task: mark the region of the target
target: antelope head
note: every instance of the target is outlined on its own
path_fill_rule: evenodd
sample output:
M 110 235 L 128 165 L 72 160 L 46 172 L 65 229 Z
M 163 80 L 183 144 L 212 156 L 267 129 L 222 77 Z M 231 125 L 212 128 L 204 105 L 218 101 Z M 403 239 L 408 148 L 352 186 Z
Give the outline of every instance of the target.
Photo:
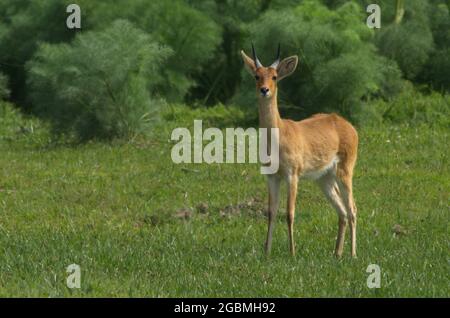
M 257 94 L 262 98 L 271 98 L 272 96 L 276 96 L 277 86 L 277 82 L 293 73 L 297 66 L 298 58 L 296 55 L 284 59 L 280 62 L 280 45 L 278 45 L 277 55 L 275 60 L 269 67 L 264 67 L 257 57 L 255 49 L 252 43 L 252 54 L 253 58 L 251 58 L 242 51 L 241 52 L 242 57 L 247 70 L 255 78 Z

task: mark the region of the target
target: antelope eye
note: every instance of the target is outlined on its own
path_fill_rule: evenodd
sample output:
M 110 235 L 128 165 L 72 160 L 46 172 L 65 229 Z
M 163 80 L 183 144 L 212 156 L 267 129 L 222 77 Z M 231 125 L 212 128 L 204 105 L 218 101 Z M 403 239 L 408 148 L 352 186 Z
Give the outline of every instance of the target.
M 274 76 L 273 75 L 272 80 L 276 81 L 278 79 L 276 78 L 278 77 Z
M 255 75 L 255 79 L 258 80 L 261 78 L 257 75 Z

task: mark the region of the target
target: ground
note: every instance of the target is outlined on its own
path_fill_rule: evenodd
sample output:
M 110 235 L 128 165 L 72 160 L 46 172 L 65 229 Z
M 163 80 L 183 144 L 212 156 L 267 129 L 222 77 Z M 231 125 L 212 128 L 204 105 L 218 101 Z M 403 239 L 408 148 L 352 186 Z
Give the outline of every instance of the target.
M 111 296 L 166 297 L 414 297 L 449 296 L 449 256 L 448 252 L 449 194 L 448 129 L 423 127 L 387 126 L 359 128 L 360 144 L 354 182 L 355 197 L 358 208 L 358 259 L 351 259 L 347 235 L 343 259 L 337 261 L 333 256 L 338 217 L 316 186 L 308 180 L 300 182 L 295 224 L 296 257 L 289 255 L 284 198 L 278 216 L 271 258 L 265 257 L 263 251 L 266 229 L 265 203 L 267 195 L 265 181 L 256 164 L 174 165 L 170 159 L 170 133 L 176 122 L 159 130 L 154 137 L 126 143 L 122 142 L 105 143 L 93 142 L 82 145 L 52 143 L 27 121 L 24 127 L 0 127 L 0 296 L 19 296 L 58 297 L 64 296 L 99 297 Z M 66 267 L 74 263 L 81 266 L 81 289 L 68 289 Z M 381 270 L 381 289 L 367 288 L 367 266 L 377 263 Z

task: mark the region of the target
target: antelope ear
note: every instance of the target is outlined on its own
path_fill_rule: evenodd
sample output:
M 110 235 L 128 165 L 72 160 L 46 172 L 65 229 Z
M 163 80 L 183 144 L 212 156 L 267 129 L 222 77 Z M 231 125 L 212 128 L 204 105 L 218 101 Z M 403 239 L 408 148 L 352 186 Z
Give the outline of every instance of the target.
M 247 70 L 252 76 L 255 75 L 256 71 L 256 68 L 254 60 L 249 57 L 245 54 L 243 50 L 240 51 L 241 55 L 244 62 L 244 64 Z
M 282 60 L 277 67 L 278 80 L 280 80 L 292 74 L 295 70 L 297 66 L 298 62 L 298 56 L 294 56 L 288 57 Z

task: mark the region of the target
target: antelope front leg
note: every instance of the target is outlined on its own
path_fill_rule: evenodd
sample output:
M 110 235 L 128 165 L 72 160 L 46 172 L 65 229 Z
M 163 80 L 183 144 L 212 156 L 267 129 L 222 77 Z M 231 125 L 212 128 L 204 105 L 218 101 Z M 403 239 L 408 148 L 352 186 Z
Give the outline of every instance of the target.
M 295 207 L 297 192 L 297 186 L 298 180 L 297 175 L 293 175 L 288 178 L 288 189 L 287 212 L 287 218 L 289 237 L 290 251 L 292 256 L 295 256 L 295 246 L 293 229 L 295 213 Z
M 272 242 L 273 231 L 275 223 L 275 220 L 279 204 L 279 199 L 280 181 L 279 177 L 271 174 L 268 178 L 269 197 L 268 208 L 268 229 L 266 242 L 265 246 L 266 254 L 269 255 L 271 250 Z

